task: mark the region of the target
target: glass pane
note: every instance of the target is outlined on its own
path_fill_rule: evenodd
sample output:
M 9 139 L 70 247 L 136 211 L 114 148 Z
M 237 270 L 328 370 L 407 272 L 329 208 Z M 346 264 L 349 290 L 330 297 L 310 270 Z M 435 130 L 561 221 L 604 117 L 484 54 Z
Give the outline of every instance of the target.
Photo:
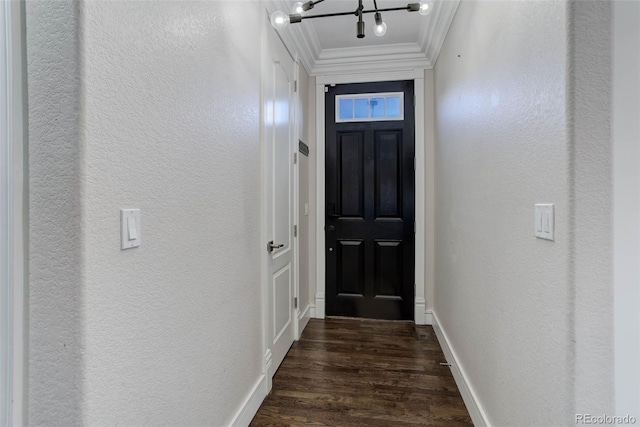
M 401 107 L 400 100 L 400 96 L 395 96 L 386 98 L 386 117 L 400 117 Z
M 342 119 L 349 119 L 353 118 L 353 100 L 349 99 L 340 99 L 339 102 L 339 118 Z
M 384 117 L 385 115 L 385 99 L 383 98 L 371 98 L 370 102 L 371 110 L 371 117 Z
M 368 118 L 369 116 L 369 110 L 368 106 L 369 104 L 369 100 L 365 98 L 361 98 L 359 99 L 355 99 L 355 118 Z

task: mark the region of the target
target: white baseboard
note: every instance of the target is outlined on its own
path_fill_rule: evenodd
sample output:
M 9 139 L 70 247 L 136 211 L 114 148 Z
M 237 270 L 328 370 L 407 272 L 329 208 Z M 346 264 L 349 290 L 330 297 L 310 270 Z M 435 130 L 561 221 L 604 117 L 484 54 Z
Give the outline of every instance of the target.
M 325 296 L 324 292 L 320 293 L 320 292 L 316 294 L 315 314 L 315 318 L 324 319 L 325 317 Z
M 416 325 L 426 325 L 425 313 L 426 311 L 426 303 L 424 298 L 416 297 L 414 304 L 414 321 Z
M 310 317 L 312 318 L 316 318 L 316 308 L 315 304 L 310 304 L 309 307 L 310 313 Z
M 433 325 L 433 311 L 434 310 L 429 309 L 425 310 L 425 325 Z
M 450 365 L 450 369 L 475 427 L 490 427 L 486 413 L 483 409 L 478 397 L 470 383 L 464 369 L 461 365 L 455 351 L 451 345 L 446 333 L 441 326 L 435 311 L 432 311 L 432 324 L 437 337 L 447 361 Z
M 231 423 L 228 425 L 235 427 L 244 427 L 249 425 L 268 393 L 267 384 L 267 379 L 265 374 L 262 374 L 259 380 L 257 381 L 252 390 L 246 398 L 238 411 L 232 419 Z
M 299 331 L 298 338 L 299 338 L 307 325 L 311 317 L 311 304 L 309 304 L 300 314 L 298 320 L 298 333 Z

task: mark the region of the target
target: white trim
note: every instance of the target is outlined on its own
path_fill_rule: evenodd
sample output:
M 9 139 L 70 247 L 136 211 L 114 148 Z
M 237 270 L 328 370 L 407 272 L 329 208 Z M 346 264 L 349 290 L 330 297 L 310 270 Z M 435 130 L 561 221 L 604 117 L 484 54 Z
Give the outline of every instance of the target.
M 430 27 L 423 26 L 420 34 L 418 43 L 433 66 L 436 64 L 438 56 L 444 42 L 450 26 L 454 18 L 461 0 L 448 0 L 446 1 L 439 1 L 434 3 L 434 10 L 429 18 L 436 24 Z M 431 31 L 427 32 L 428 27 Z
M 309 310 L 310 318 L 318 318 L 316 315 L 316 305 L 314 304 L 310 304 L 309 306 Z
M 424 18 L 417 42 L 361 47 L 322 49 L 317 33 L 310 22 L 306 21 L 288 26 L 278 33 L 288 49 L 299 53 L 302 64 L 311 76 L 352 73 L 356 72 L 385 71 L 420 68 L 427 69 L 433 69 L 449 28 L 457 10 L 460 0 L 445 0 L 434 3 L 434 10 L 430 16 Z M 269 13 L 278 10 L 289 12 L 292 3 L 283 0 L 266 0 L 266 8 Z M 431 21 L 435 25 L 428 25 Z
M 428 325 L 433 325 L 434 320 L 433 319 L 434 313 L 433 315 L 433 310 L 432 310 L 429 309 L 425 310 L 425 324 Z
M 23 3 L 15 1 L 4 1 L 0 6 L 0 18 L 6 29 L 0 40 L 2 76 L 0 83 L 2 90 L 0 109 L 3 123 L 0 127 L 3 131 L 0 144 L 0 170 L 3 175 L 0 181 L 6 185 L 0 192 L 0 231 L 3 236 L 0 251 L 5 258 L 0 263 L 0 280 L 2 295 L 0 306 L 1 317 L 0 322 L 4 327 L 0 360 L 3 380 L 2 385 L 2 405 L 0 425 L 23 425 L 25 417 L 24 393 L 24 344 L 24 313 L 25 253 L 24 231 L 26 211 L 24 207 L 25 193 L 24 178 L 25 174 L 23 152 L 24 148 L 23 137 L 23 76 L 22 51 L 23 39 L 21 18 Z
M 378 71 L 390 71 L 420 68 L 432 69 L 432 64 L 426 57 L 420 46 L 416 43 L 404 43 L 404 44 L 328 49 L 324 49 L 316 60 L 310 75 L 323 75 Z
M 425 272 L 424 268 L 426 237 L 424 232 L 425 212 L 425 161 L 419 159 L 424 159 L 425 153 L 424 128 L 425 124 L 424 109 L 425 102 L 424 89 L 424 69 L 415 69 L 411 70 L 398 70 L 386 73 L 378 73 L 318 76 L 316 80 L 316 214 L 316 277 L 315 318 L 325 318 L 326 267 L 324 221 L 325 213 L 325 85 L 383 81 L 414 80 L 414 92 L 416 103 L 414 110 L 415 118 L 415 154 L 416 158 L 415 183 L 415 217 L 416 223 L 415 246 L 415 290 L 414 319 L 417 324 L 423 324 L 426 320 L 424 315 L 426 307 L 425 296 Z
M 265 103 L 266 99 L 265 86 L 265 76 L 267 72 L 267 22 L 262 19 L 261 30 L 261 80 L 260 115 L 261 119 L 260 134 L 261 159 L 261 180 L 262 184 L 261 207 L 261 236 L 260 247 L 262 295 L 262 354 L 265 354 L 263 366 L 263 374 L 267 374 L 270 368 L 271 354 L 269 342 L 269 289 L 268 266 L 268 258 L 262 251 L 262 244 L 265 244 L 269 240 L 268 235 L 269 225 L 267 219 L 267 214 L 268 198 L 270 181 L 267 176 L 268 153 L 265 147 L 266 134 L 265 125 L 266 121 L 265 112 Z M 271 390 L 271 378 L 267 375 L 267 389 Z
M 308 304 L 306 308 L 301 312 L 300 311 L 298 315 L 299 333 L 296 337 L 297 341 L 299 339 L 307 325 L 311 317 L 311 304 Z
M 426 306 L 425 299 L 417 296 L 415 296 L 414 311 L 415 309 L 414 316 L 414 321 L 416 325 L 424 325 L 428 324 L 426 321 Z M 417 292 L 417 285 L 416 287 L 416 294 Z
M 457 354 L 451 344 L 445 331 L 442 327 L 435 312 L 432 312 L 433 326 L 436 335 L 447 361 L 450 365 L 450 369 L 475 427 L 491 427 L 487 416 L 481 404 L 477 394 L 473 388 L 466 373 L 457 356 Z
M 426 317 L 422 318 L 421 313 L 425 312 L 427 305 L 425 298 L 425 286 L 426 282 L 425 271 L 425 253 L 427 236 L 425 232 L 426 204 L 425 206 L 426 190 L 425 169 L 426 165 L 425 158 L 425 146 L 427 142 L 425 138 L 425 75 L 424 70 L 416 70 L 414 80 L 415 108 L 415 156 L 416 160 L 415 179 L 415 220 L 416 224 L 415 241 L 415 278 L 415 291 L 414 320 L 416 324 L 426 324 Z
M 287 48 L 292 52 L 296 52 L 302 65 L 309 74 L 313 67 L 316 60 L 319 56 L 322 49 L 316 33 L 311 27 L 309 23 L 302 22 L 302 23 L 288 26 L 284 31 L 276 31 Z M 286 11 L 288 14 L 291 5 L 283 0 L 267 0 L 265 3 L 266 10 L 269 15 L 276 10 Z
M 300 128 L 299 124 L 300 106 L 300 99 L 299 94 L 301 89 L 299 86 L 299 55 L 294 52 L 294 89 L 292 102 L 293 108 L 293 115 L 292 122 L 293 130 L 289 147 L 292 153 L 292 158 L 296 158 L 293 167 L 293 208 L 294 210 L 292 227 L 300 228 L 299 196 L 299 174 L 300 156 L 298 146 Z M 293 262 L 294 272 L 294 284 L 293 295 L 300 304 L 300 283 L 299 240 L 299 232 L 294 235 L 292 231 L 294 243 L 294 258 Z M 294 336 L 297 341 L 302 331 L 299 320 L 299 310 L 296 306 L 294 309 Z
M 248 426 L 257 412 L 269 391 L 267 387 L 267 379 L 265 374 L 262 374 L 254 386 L 252 390 L 247 396 L 229 424 L 229 426 L 240 427 Z

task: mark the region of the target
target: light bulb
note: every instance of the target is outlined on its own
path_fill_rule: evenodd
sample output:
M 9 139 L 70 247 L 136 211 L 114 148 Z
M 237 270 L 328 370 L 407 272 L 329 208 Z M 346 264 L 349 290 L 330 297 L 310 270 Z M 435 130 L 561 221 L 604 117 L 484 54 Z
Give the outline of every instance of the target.
M 420 2 L 420 6 L 419 13 L 424 16 L 428 15 L 431 11 L 433 7 L 433 1 L 429 0 L 421 0 Z
M 278 30 L 282 30 L 283 29 L 289 24 L 290 20 L 289 15 L 281 11 L 276 11 L 271 15 L 270 19 L 272 26 Z
M 382 36 L 386 33 L 387 27 L 386 23 L 383 22 L 381 14 L 377 11 L 374 16 L 375 21 L 374 34 L 377 36 Z
M 301 15 L 304 13 L 303 3 L 301 2 L 295 2 L 292 8 L 292 14 L 296 14 Z
M 374 34 L 377 36 L 381 36 L 385 35 L 387 30 L 387 26 L 385 22 L 381 22 L 380 24 L 376 24 L 374 30 Z

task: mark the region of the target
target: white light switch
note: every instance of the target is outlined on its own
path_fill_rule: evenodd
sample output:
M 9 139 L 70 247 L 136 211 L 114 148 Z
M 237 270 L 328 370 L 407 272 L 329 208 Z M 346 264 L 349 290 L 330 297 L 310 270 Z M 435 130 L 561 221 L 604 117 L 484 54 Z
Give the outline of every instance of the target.
M 554 224 L 555 220 L 554 215 L 554 204 L 535 204 L 534 231 L 534 235 L 539 238 L 554 241 Z
M 140 209 L 121 209 L 121 249 L 127 249 L 140 246 L 141 237 L 140 228 Z

